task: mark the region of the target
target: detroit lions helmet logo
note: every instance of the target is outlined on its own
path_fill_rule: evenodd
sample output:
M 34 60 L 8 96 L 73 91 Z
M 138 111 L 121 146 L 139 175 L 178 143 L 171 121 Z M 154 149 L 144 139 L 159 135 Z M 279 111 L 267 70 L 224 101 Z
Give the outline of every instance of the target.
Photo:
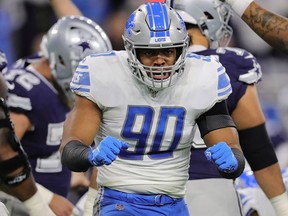
M 135 12 L 131 14 L 126 23 L 125 27 L 125 31 L 126 31 L 128 36 L 130 37 L 132 34 L 132 30 L 135 26 L 134 19 L 135 21 L 134 17 L 135 19 Z

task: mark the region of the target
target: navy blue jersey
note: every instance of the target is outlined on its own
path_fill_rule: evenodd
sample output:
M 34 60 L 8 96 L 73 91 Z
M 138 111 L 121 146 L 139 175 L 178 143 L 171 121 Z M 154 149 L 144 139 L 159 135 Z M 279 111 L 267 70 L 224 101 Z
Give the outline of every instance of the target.
M 52 191 L 61 195 L 66 196 L 68 192 L 70 184 L 71 172 L 61 164 L 59 148 L 61 141 L 64 121 L 69 110 L 69 109 L 61 100 L 57 91 L 51 83 L 33 68 L 32 63 L 39 60 L 41 57 L 36 55 L 31 58 L 23 59 L 17 61 L 8 72 L 4 74 L 6 80 L 9 88 L 9 93 L 8 104 L 11 111 L 17 113 L 26 115 L 32 123 L 33 127 L 31 131 L 27 131 L 21 141 L 23 148 L 27 154 L 31 164 L 34 177 L 36 181 Z
M 227 102 L 228 109 L 230 114 L 233 112 L 238 102 L 242 97 L 245 93 L 248 85 L 256 83 L 261 79 L 262 73 L 261 68 L 255 57 L 250 53 L 242 49 L 236 48 L 219 48 L 217 49 L 209 49 L 197 52 L 197 54 L 206 56 L 209 55 L 215 55 L 219 57 L 219 60 L 226 69 L 226 72 L 229 76 L 232 87 L 232 94 L 228 97 Z M 204 154 L 205 148 L 203 148 L 203 144 L 202 142 L 200 148 L 195 146 L 191 148 L 191 152 L 189 174 L 189 179 L 218 178 L 222 178 L 217 169 L 214 163 L 209 163 L 206 158 Z

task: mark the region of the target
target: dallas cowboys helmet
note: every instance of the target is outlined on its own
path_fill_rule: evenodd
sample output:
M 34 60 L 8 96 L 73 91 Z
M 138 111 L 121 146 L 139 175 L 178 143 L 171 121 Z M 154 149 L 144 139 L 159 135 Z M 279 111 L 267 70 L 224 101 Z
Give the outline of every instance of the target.
M 143 4 L 131 14 L 126 23 L 123 36 L 124 45 L 128 55 L 128 63 L 134 76 L 143 83 L 147 85 L 150 89 L 159 90 L 170 86 L 174 84 L 183 72 L 186 52 L 189 43 L 189 38 L 187 34 L 184 22 L 177 12 L 173 9 L 168 7 L 165 3 L 155 2 L 151 3 L 147 3 Z M 171 66 L 153 67 L 143 65 L 138 58 L 137 53 L 137 49 L 146 49 L 176 48 L 177 51 L 175 64 Z M 153 79 L 154 75 L 158 75 L 161 74 L 168 73 L 170 74 L 168 78 L 157 79 Z
M 231 27 L 230 27 L 228 23 L 230 18 L 232 14 L 231 9 L 221 2 L 216 0 L 174 0 L 170 1 L 172 5 L 169 6 L 173 7 L 180 14 L 183 19 L 185 23 L 189 23 L 191 24 L 198 25 L 202 32 L 210 42 L 210 48 L 216 48 L 219 46 L 227 46 L 232 36 L 233 31 Z
M 90 19 L 80 16 L 67 16 L 58 20 L 49 30 L 45 35 L 42 40 L 40 47 L 44 55 L 49 61 L 50 67 L 53 75 L 56 81 L 64 91 L 68 99 L 72 99 L 73 95 L 69 87 L 73 74 L 80 61 L 86 56 L 93 53 L 100 53 L 112 50 L 112 47 L 110 41 L 105 33 L 100 26 Z

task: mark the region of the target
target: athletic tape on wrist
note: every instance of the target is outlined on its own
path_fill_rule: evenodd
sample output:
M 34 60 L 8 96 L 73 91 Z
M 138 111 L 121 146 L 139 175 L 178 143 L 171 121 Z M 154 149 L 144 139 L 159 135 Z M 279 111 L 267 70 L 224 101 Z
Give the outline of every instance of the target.
M 85 203 L 84 212 L 83 216 L 89 216 L 93 214 L 93 209 L 94 201 L 98 193 L 98 190 L 95 189 L 91 187 L 89 187 L 87 194 L 87 198 Z
M 42 198 L 44 199 L 47 204 L 49 204 L 52 200 L 54 193 L 49 190 L 41 185 L 37 183 L 36 184 L 37 188 L 39 192 L 40 193 Z
M 288 196 L 287 192 L 284 192 L 284 193 L 275 197 L 271 199 L 270 200 L 271 203 L 274 209 L 278 216 L 284 216 L 288 215 Z
M 28 210 L 31 216 L 56 216 L 45 202 L 42 196 L 38 190 L 37 191 L 32 197 L 27 200 L 23 202 L 24 205 Z

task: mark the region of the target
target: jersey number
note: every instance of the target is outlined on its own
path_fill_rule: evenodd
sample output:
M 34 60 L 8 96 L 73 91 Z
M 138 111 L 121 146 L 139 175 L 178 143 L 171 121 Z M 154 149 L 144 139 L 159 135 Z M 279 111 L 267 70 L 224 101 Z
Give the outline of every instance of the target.
M 152 127 L 155 112 L 153 108 L 149 107 L 129 106 L 128 111 L 126 119 L 122 133 L 122 137 L 127 139 L 136 141 L 136 146 L 134 151 L 121 151 L 119 156 L 126 159 L 138 160 L 142 160 L 144 154 L 146 154 L 152 159 L 160 159 L 174 156 L 173 155 L 173 150 L 175 150 L 181 138 L 182 134 L 183 127 L 185 115 L 185 109 L 180 107 L 163 107 L 161 108 L 158 120 L 156 127 Z M 167 148 L 160 148 L 165 139 L 172 140 Z M 150 136 L 154 136 L 150 149 L 147 149 L 146 151 L 148 139 Z
M 18 75 L 20 75 L 16 78 L 15 82 L 16 82 L 22 86 L 25 90 L 29 91 L 34 87 L 32 86 L 39 85 L 40 83 L 40 79 L 34 75 L 29 73 L 23 73 L 23 71 L 15 69 L 14 70 L 10 70 L 12 71 L 7 75 L 5 75 L 5 77 L 6 81 L 12 81 Z M 12 91 L 14 88 L 14 84 L 11 84 L 8 82 L 8 85 L 11 89 Z

